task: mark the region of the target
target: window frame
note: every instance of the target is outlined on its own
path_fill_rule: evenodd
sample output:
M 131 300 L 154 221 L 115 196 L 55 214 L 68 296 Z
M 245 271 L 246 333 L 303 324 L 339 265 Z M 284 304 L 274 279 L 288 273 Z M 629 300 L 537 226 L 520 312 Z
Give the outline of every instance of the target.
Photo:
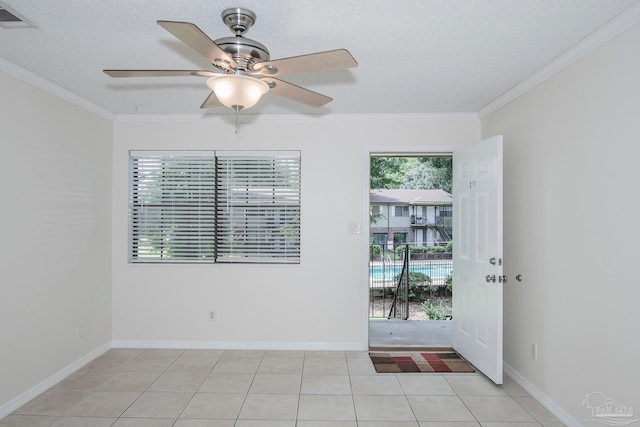
M 129 155 L 129 172 L 128 263 L 133 264 L 158 263 L 206 263 L 300 264 L 301 231 L 301 155 L 300 151 L 184 151 L 130 150 Z M 223 181 L 218 160 L 231 157 L 238 160 L 231 171 L 240 177 L 231 182 L 231 192 L 224 193 L 220 186 Z M 246 212 L 244 225 L 239 218 L 226 218 L 221 199 L 231 193 Z M 243 231 L 246 235 L 244 253 L 241 247 L 230 258 L 221 244 L 223 237 L 233 241 Z M 231 235 L 223 233 L 222 227 L 224 219 L 231 221 Z M 236 188 L 244 185 L 248 190 L 244 200 Z M 250 253 L 254 246 L 261 247 L 256 256 L 242 256 Z M 205 165 L 202 173 L 198 168 L 201 163 Z M 206 177 L 200 181 L 198 173 Z M 154 166 L 145 170 L 146 164 Z

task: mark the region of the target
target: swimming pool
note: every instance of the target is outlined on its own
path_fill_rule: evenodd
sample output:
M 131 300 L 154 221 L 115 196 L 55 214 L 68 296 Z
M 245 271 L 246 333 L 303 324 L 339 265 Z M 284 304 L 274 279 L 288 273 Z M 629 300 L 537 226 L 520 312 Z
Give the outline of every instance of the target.
M 411 263 L 409 268 L 410 272 L 419 272 L 428 276 L 432 279 L 437 278 L 446 278 L 452 271 L 452 263 Z M 402 270 L 402 265 L 386 264 L 384 265 L 374 265 L 370 266 L 370 278 L 376 280 L 390 280 L 395 278 Z

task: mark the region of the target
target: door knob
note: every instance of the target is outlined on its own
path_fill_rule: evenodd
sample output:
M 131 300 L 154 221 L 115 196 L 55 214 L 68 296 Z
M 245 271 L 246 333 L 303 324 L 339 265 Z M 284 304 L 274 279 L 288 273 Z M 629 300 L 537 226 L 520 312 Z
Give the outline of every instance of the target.
M 485 280 L 486 278 L 486 282 L 496 282 L 496 276 L 495 274 L 493 275 L 486 275 Z

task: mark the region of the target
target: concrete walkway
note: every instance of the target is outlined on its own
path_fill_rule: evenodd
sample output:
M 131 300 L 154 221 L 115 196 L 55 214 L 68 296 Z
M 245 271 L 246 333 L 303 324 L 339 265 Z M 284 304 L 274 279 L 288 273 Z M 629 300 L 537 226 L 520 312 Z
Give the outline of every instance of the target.
M 414 347 L 427 348 L 441 347 L 452 348 L 452 321 L 424 320 L 419 320 L 373 319 L 369 321 L 369 348 L 403 348 Z

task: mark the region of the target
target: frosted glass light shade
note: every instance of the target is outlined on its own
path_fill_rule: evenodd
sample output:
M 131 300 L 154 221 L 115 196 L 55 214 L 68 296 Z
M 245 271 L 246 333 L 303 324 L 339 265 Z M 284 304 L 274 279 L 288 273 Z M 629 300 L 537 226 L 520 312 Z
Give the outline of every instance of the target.
M 269 88 L 268 84 L 256 78 L 242 75 L 218 75 L 207 80 L 207 84 L 215 94 L 218 99 L 223 105 L 236 110 L 251 108 L 260 100 L 261 96 L 268 92 Z

